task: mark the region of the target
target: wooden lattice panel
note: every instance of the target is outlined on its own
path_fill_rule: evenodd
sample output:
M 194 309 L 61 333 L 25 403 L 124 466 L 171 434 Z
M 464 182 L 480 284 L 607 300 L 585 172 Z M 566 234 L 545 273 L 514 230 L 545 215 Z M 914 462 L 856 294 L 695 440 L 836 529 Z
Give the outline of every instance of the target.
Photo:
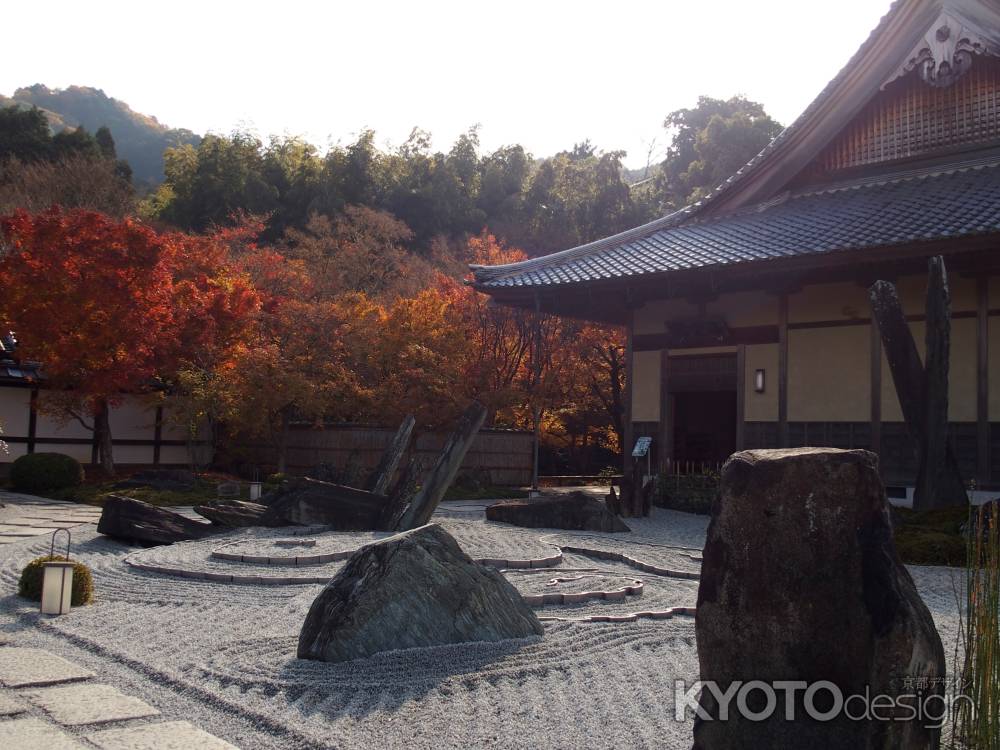
M 963 144 L 976 144 L 1000 139 L 1000 60 L 993 58 L 977 58 L 969 71 L 951 86 L 936 89 L 921 80 L 916 71 L 893 82 L 860 113 L 819 158 L 816 171 L 826 172 L 912 157 Z

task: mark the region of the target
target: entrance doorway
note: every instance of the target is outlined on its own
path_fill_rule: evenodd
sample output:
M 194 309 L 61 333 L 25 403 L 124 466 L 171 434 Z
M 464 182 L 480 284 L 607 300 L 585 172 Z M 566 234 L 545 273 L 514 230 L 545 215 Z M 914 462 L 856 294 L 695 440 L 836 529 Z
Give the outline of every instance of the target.
M 737 449 L 738 390 L 740 385 L 737 373 L 737 357 L 735 353 L 706 355 L 669 356 L 666 383 L 668 414 L 667 436 L 669 440 L 669 456 L 679 464 L 720 464 Z
M 685 462 L 717 464 L 725 460 L 736 448 L 736 390 L 721 391 L 700 391 L 679 393 L 674 396 L 674 418 L 673 423 L 674 457 L 677 462 Z

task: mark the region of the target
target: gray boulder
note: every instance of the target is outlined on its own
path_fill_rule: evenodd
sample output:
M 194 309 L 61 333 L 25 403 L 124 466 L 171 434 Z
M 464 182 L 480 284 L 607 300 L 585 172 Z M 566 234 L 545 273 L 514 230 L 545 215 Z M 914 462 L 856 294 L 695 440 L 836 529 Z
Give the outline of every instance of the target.
M 946 675 L 944 651 L 932 619 L 894 547 L 885 497 L 874 454 L 861 450 L 801 449 L 745 451 L 732 455 L 723 468 L 720 494 L 714 505 L 703 559 L 696 614 L 696 631 L 701 681 L 715 681 L 722 692 L 739 680 L 832 682 L 845 699 L 853 695 L 888 695 L 897 698 L 914 690 L 908 679 L 929 681 L 929 693 L 941 694 L 943 688 L 935 682 Z M 777 710 L 758 722 L 741 716 L 734 697 L 727 721 L 695 719 L 694 748 L 937 748 L 941 731 L 917 721 L 855 721 L 841 713 L 827 722 L 810 718 L 802 689 L 795 694 L 795 721 L 785 720 L 785 692 L 777 695 Z M 701 707 L 710 716 L 719 716 L 719 704 L 709 690 L 702 692 Z M 830 691 L 817 691 L 814 709 L 830 709 Z M 763 702 L 763 693 L 748 695 Z M 761 706 L 748 700 L 752 712 Z
M 485 516 L 490 520 L 530 528 L 549 528 L 611 532 L 629 532 L 630 528 L 617 516 L 610 511 L 606 503 L 577 490 L 567 495 L 555 495 L 524 499 L 503 501 L 487 507 Z
M 110 494 L 105 502 L 97 528 L 98 532 L 114 538 L 146 545 L 157 545 L 202 538 L 218 532 L 219 528 L 210 524 L 193 520 L 174 512 L 128 497 Z
M 358 551 L 313 602 L 299 636 L 298 657 L 333 662 L 363 658 L 382 651 L 468 642 L 491 641 L 542 635 L 542 625 L 514 587 L 496 569 L 476 563 L 463 552 L 455 540 L 437 524 L 431 524 L 381 540 Z

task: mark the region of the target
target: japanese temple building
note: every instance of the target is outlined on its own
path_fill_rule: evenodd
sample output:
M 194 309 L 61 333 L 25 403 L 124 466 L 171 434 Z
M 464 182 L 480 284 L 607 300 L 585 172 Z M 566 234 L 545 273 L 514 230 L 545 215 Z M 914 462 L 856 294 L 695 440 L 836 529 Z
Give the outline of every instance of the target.
M 589 244 L 510 265 L 473 268 L 476 288 L 504 304 L 627 327 L 627 444 L 644 435 L 653 437 L 654 463 L 673 461 L 718 462 L 737 449 L 813 445 L 871 449 L 879 454 L 885 481 L 891 486 L 912 488 L 917 464 L 871 312 L 867 289 L 878 278 L 896 282 L 917 346 L 923 348 L 923 319 L 928 257 L 944 255 L 952 298 L 949 422 L 963 477 L 985 488 L 1000 489 L 1000 0 L 898 0 L 849 62 L 790 127 L 706 199 L 650 223 Z

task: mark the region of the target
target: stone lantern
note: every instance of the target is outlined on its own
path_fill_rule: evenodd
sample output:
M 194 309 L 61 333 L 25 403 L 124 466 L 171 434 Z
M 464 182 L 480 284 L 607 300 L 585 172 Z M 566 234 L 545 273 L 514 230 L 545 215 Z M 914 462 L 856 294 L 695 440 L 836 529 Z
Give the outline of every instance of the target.
M 43 563 L 43 574 L 41 600 L 41 614 L 60 615 L 69 612 L 71 608 L 72 588 L 73 584 L 74 562 L 70 560 L 71 534 L 67 528 L 60 528 L 53 532 L 50 553 L 50 557 L 54 557 L 55 541 L 59 532 L 65 532 L 67 536 L 67 543 L 65 561 L 52 560 Z

